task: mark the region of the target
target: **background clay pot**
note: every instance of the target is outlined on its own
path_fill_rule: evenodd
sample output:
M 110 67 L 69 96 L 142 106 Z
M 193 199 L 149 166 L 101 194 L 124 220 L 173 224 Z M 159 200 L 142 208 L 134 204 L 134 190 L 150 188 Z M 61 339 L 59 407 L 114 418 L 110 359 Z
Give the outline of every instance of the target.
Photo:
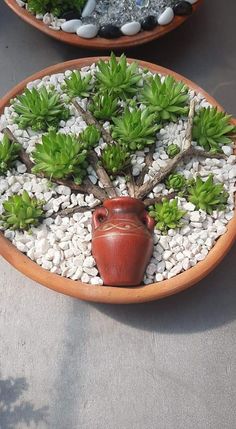
M 230 249 L 235 241 L 236 237 L 236 210 L 234 217 L 227 225 L 227 232 L 221 236 L 206 258 L 195 266 L 184 272 L 168 280 L 152 284 L 139 287 L 130 287 L 124 288 L 105 286 L 94 286 L 77 281 L 71 280 L 49 272 L 42 268 L 22 253 L 7 239 L 0 232 L 0 253 L 10 264 L 30 278 L 55 291 L 84 300 L 98 302 L 118 304 L 123 304 L 138 303 L 156 300 L 172 295 L 188 288 L 198 282 L 213 270 L 221 261 Z M 3 97 L 0 101 L 0 113 L 2 113 L 5 106 L 10 105 L 10 100 L 23 91 L 28 82 L 41 78 L 46 75 L 65 71 L 67 69 L 79 68 L 90 65 L 100 59 L 100 57 L 89 58 L 74 60 L 52 66 L 41 71 L 31 76 L 20 83 Z M 180 75 L 174 72 L 154 64 L 142 61 L 137 61 L 141 67 L 147 68 L 153 72 L 165 75 L 172 75 L 176 80 L 180 80 L 184 82 L 192 89 L 203 94 L 206 99 L 220 110 L 223 110 L 216 100 L 197 85 Z M 231 121 L 236 124 L 236 120 Z
M 153 238 L 152 234 L 154 230 L 155 222 L 146 212 L 144 204 L 139 200 L 129 197 L 121 197 L 104 201 L 103 206 L 95 210 L 93 217 L 92 251 L 98 267 L 99 272 L 105 284 L 117 286 L 129 286 L 140 285 L 143 279 L 145 270 L 153 252 Z
M 154 30 L 150 31 L 141 32 L 133 36 L 123 36 L 119 38 L 111 40 L 99 37 L 96 37 L 92 39 L 84 39 L 74 34 L 67 33 L 62 31 L 55 31 L 51 29 L 41 21 L 36 19 L 35 16 L 30 13 L 25 9 L 20 7 L 15 0 L 5 0 L 5 3 L 20 17 L 26 22 L 51 37 L 65 43 L 90 49 L 96 48 L 101 50 L 134 47 L 151 41 L 159 38 L 178 27 L 187 20 L 190 16 L 176 16 L 170 24 L 163 26 L 157 26 Z M 203 0 L 198 0 L 193 6 L 193 13 L 202 4 Z

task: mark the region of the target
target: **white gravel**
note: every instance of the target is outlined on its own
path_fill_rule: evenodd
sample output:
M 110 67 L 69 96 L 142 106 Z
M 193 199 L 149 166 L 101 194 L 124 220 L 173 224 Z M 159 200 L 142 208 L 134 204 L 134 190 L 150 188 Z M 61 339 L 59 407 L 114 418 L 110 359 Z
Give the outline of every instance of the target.
M 40 179 L 26 172 L 26 168 L 22 163 L 18 162 L 15 169 L 0 177 L 0 214 L 3 209 L 2 203 L 12 194 L 20 193 L 25 189 L 29 194 L 45 201 L 46 218 L 42 224 L 28 232 L 14 232 L 6 229 L 3 234 L 21 251 L 48 271 L 76 280 L 92 284 L 103 284 L 91 253 L 91 208 L 95 207 L 98 202 L 93 195 L 77 195 L 65 186 L 52 184 L 46 179 Z M 184 225 L 178 230 L 169 230 L 167 235 L 162 235 L 160 231 L 154 230 L 154 252 L 145 274 L 144 283 L 147 284 L 171 278 L 188 269 L 204 259 L 219 237 L 226 232 L 228 222 L 232 219 L 234 212 L 234 200 L 236 169 L 236 158 L 233 154 L 231 145 L 222 147 L 224 152 L 228 157 L 226 160 L 197 157 L 187 159 L 176 169 L 188 179 L 200 175 L 203 179 L 213 172 L 215 182 L 222 182 L 229 195 L 226 211 L 216 211 L 211 215 L 196 209 L 194 205 L 179 197 L 179 204 L 187 212 L 183 219 Z M 156 150 L 153 156 L 153 163 L 145 177 L 145 181 L 150 179 L 158 171 L 165 166 L 168 161 L 166 150 L 169 144 L 175 143 L 181 146 L 186 130 L 187 118 L 182 118 L 176 123 L 170 123 L 161 129 L 157 135 Z M 20 130 L 14 122 L 15 114 L 11 106 L 5 108 L 4 113 L 0 118 L 0 141 L 3 137 L 1 131 L 7 125 L 29 154 L 37 143 L 41 141 L 41 133 L 30 130 Z M 66 72 L 48 76 L 28 84 L 27 88 L 55 85 L 58 92 L 62 93 L 61 85 L 72 72 L 68 69 Z M 70 106 L 72 117 L 66 122 L 61 120 L 60 127 L 60 133 L 80 133 L 87 125 L 75 111 L 74 107 Z M 144 167 L 145 150 L 137 152 L 132 158 L 133 176 L 138 175 Z M 71 218 L 67 217 L 56 216 L 56 213 L 62 209 L 78 206 L 88 206 L 88 211 L 74 214 Z M 128 194 L 124 177 L 119 176 L 113 182 L 120 196 Z M 196 109 L 210 105 L 202 95 L 189 90 L 190 98 L 194 98 L 196 103 Z M 171 190 L 167 190 L 164 184 L 158 184 L 149 197 L 168 194 Z M 91 180 L 96 185 L 98 179 L 93 169 L 89 166 L 88 173 Z M 82 69 L 83 74 L 94 73 L 95 65 Z M 96 151 L 99 155 L 105 144 L 101 138 Z M 87 100 L 76 99 L 86 109 Z M 109 128 L 108 122 L 105 128 Z

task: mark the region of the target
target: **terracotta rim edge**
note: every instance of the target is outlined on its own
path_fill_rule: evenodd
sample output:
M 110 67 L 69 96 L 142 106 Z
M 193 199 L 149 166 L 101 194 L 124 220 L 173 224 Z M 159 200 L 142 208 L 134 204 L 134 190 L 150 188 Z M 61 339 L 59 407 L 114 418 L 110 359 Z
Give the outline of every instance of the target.
M 175 294 L 190 287 L 194 284 L 198 282 L 213 270 L 221 261 L 230 249 L 236 238 L 236 210 L 234 216 L 227 226 L 228 230 L 224 235 L 220 237 L 205 259 L 192 268 L 168 280 L 144 286 L 132 288 L 125 288 L 105 286 L 96 286 L 83 283 L 79 281 L 74 281 L 52 273 L 42 268 L 22 253 L 7 239 L 0 232 L 0 254 L 13 266 L 28 277 L 37 282 L 49 288 L 61 293 L 84 300 L 103 303 L 122 304 L 138 303 L 156 300 Z M 0 100 L 0 112 L 1 114 L 5 106 L 9 104 L 9 100 L 22 91 L 28 82 L 41 78 L 46 75 L 63 71 L 67 69 L 79 68 L 90 65 L 102 57 L 93 57 L 79 60 L 73 60 L 53 66 L 47 68 L 29 77 L 17 85 Z M 180 75 L 167 69 L 148 62 L 138 61 L 140 66 L 148 68 L 152 71 L 164 74 L 170 74 L 178 80 L 182 80 L 191 88 L 198 92 L 202 93 L 210 103 L 223 110 L 219 103 L 205 91 L 196 84 Z M 232 121 L 236 124 L 236 119 Z
M 117 39 L 108 39 L 97 37 L 93 39 L 84 39 L 76 35 L 67 33 L 62 31 L 55 31 L 51 29 L 43 23 L 35 18 L 32 14 L 17 4 L 16 0 L 4 0 L 7 5 L 21 18 L 26 22 L 37 29 L 51 37 L 62 42 L 89 49 L 118 49 L 132 47 L 147 43 L 151 41 L 159 38 L 183 24 L 186 20 L 192 16 L 176 16 L 170 24 L 165 26 L 157 26 L 155 30 L 149 31 L 141 32 L 134 36 L 123 36 Z M 193 5 L 193 14 L 204 0 L 199 0 Z

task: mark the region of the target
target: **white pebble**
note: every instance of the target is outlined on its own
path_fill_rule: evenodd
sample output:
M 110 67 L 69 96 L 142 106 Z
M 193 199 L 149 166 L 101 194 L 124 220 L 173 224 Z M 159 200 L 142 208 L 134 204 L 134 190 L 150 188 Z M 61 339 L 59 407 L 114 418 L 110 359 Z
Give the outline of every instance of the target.
M 159 16 L 158 20 L 158 24 L 161 25 L 166 25 L 170 23 L 173 19 L 174 17 L 174 13 L 172 8 L 171 7 L 167 7 L 163 13 Z
M 136 21 L 132 21 L 125 24 L 121 27 L 121 31 L 124 35 L 131 36 L 137 34 L 141 29 L 141 25 L 140 23 Z
M 80 26 L 77 31 L 77 35 L 83 38 L 89 39 L 93 38 L 97 35 L 98 31 L 98 27 L 96 25 L 92 24 L 87 24 Z
M 156 282 L 159 282 L 163 280 L 163 275 L 161 273 L 157 273 L 155 277 Z
M 88 0 L 84 8 L 83 7 L 82 16 L 83 18 L 86 17 L 90 16 L 94 10 L 96 6 L 96 0 Z
M 74 19 L 67 21 L 62 24 L 61 27 L 62 30 L 68 33 L 76 33 L 76 32 L 81 25 L 82 25 L 82 21 L 78 19 Z
M 92 277 L 90 281 L 91 284 L 94 285 L 102 285 L 103 283 L 102 279 L 99 277 Z
M 223 151 L 225 155 L 229 156 L 233 154 L 233 148 L 230 146 L 222 146 L 222 151 Z
M 93 257 L 92 256 L 88 256 L 90 257 L 85 258 L 83 265 L 85 267 L 91 268 L 95 266 L 95 261 Z

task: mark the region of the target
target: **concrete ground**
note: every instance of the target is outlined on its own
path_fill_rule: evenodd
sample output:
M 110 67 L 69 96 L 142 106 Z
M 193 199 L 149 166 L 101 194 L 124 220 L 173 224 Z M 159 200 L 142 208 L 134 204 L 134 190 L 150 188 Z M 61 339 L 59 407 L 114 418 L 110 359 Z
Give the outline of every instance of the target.
M 236 246 L 214 272 L 190 290 L 159 302 L 135 306 L 115 306 L 88 304 L 57 294 L 38 285 L 17 272 L 1 258 L 0 267 L 0 429 L 179 429 L 236 429 L 236 371 L 235 348 L 236 334 Z M 180 28 L 160 41 L 128 51 L 129 56 L 151 61 L 176 70 L 198 83 L 216 97 L 228 111 L 236 116 L 236 56 L 235 51 L 236 29 L 235 23 L 236 9 L 235 0 L 208 0 L 192 18 Z M 22 22 L 1 1 L 0 10 L 0 95 L 30 74 L 49 65 L 74 58 L 92 55 L 97 53 L 63 45 L 46 37 Z

